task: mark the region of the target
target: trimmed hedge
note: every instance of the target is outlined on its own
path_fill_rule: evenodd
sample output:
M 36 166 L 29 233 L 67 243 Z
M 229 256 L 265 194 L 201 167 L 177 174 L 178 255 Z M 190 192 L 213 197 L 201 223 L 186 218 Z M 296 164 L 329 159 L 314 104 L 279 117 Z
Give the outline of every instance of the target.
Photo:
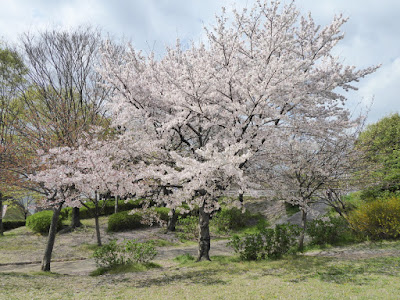
M 244 213 L 239 209 L 235 207 L 227 208 L 224 207 L 214 215 L 210 221 L 210 225 L 212 225 L 220 232 L 227 232 L 231 230 L 237 230 L 243 228 L 247 226 L 252 222 L 259 221 L 262 217 L 259 216 L 261 215 L 257 215 L 251 214 L 247 209 Z
M 118 213 L 111 215 L 108 220 L 108 232 L 115 232 L 127 230 L 132 230 L 145 227 L 149 226 L 141 223 L 142 219 L 142 212 L 137 212 L 131 215 L 130 216 L 129 211 L 123 211 Z M 155 207 L 154 209 L 159 216 L 161 220 L 167 222 L 169 217 L 168 214 L 170 210 L 165 207 Z
M 136 213 L 131 215 L 129 215 L 129 211 L 124 211 L 111 215 L 108 220 L 108 231 L 111 232 L 116 232 L 120 231 L 129 230 L 146 227 L 146 225 L 141 223 L 142 217 L 140 213 Z
M 21 227 L 25 226 L 26 222 L 24 221 L 4 221 L 3 219 L 3 227 L 4 231 L 6 231 Z
M 141 208 L 141 198 L 136 200 L 131 200 L 125 203 L 125 200 L 118 200 L 118 211 L 120 212 L 125 211 L 129 211 L 137 208 Z M 85 206 L 80 207 L 80 218 L 85 219 L 94 218 L 94 210 L 95 206 L 93 202 L 89 201 L 85 203 L 90 209 L 89 211 Z M 105 206 L 100 212 L 100 216 L 105 216 L 109 215 L 114 214 L 115 206 L 115 199 L 108 199 Z M 72 207 L 67 207 L 62 209 L 61 214 L 63 217 L 63 219 L 72 219 Z M 101 208 L 103 204 L 104 200 L 100 200 L 99 203 L 99 208 Z
M 38 233 L 45 234 L 49 232 L 50 227 L 53 214 L 53 211 L 49 210 L 44 210 L 27 217 L 26 224 L 26 226 L 32 230 L 33 231 Z M 58 220 L 57 226 L 57 230 L 60 230 L 62 226 L 62 219 L 61 216 Z

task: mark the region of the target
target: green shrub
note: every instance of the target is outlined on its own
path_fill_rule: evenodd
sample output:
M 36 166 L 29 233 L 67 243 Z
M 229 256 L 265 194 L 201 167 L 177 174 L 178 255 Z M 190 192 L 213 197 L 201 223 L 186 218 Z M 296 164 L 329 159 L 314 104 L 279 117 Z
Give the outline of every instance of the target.
M 241 260 L 259 260 L 267 258 L 278 258 L 294 249 L 296 243 L 296 239 L 301 229 L 297 226 L 286 224 L 281 224 L 272 229 L 273 228 L 262 228 L 258 233 L 247 234 L 242 237 L 235 235 L 232 237 L 228 244 L 234 249 L 235 253 L 239 254 Z
M 124 211 L 111 215 L 108 220 L 108 232 L 115 232 L 127 230 L 131 230 L 145 227 L 150 226 L 142 223 L 143 217 L 143 212 L 137 212 L 131 215 L 129 211 Z M 169 209 L 165 207 L 153 207 L 154 211 L 158 214 L 159 218 L 164 221 L 168 221 L 168 217 Z
M 124 243 L 124 259 L 125 263 L 129 264 L 134 263 L 146 263 L 152 260 L 157 255 L 157 251 L 155 248 L 154 243 L 150 242 L 140 243 L 136 241 L 138 240 L 129 240 Z
M 45 211 L 38 212 L 32 215 L 27 217 L 26 226 L 35 232 L 39 233 L 44 234 L 48 233 L 51 224 L 53 213 L 53 211 L 49 210 L 43 210 Z M 60 217 L 58 220 L 57 226 L 57 230 L 61 229 L 62 225 L 62 221 Z
M 360 233 L 365 235 L 372 239 L 392 239 L 400 237 L 400 196 L 392 196 L 385 198 L 381 198 L 371 202 L 365 203 L 357 208 L 350 214 L 349 221 L 353 229 Z
M 127 230 L 132 230 L 134 229 L 146 227 L 146 225 L 141 223 L 142 217 L 140 213 L 135 213 L 131 215 L 130 215 L 128 211 L 124 211 L 111 215 L 108 220 L 108 231 L 111 232 L 115 232 Z
M 299 205 L 296 205 L 288 202 L 284 202 L 284 205 L 287 216 L 289 217 L 295 214 L 300 211 L 300 209 Z
M 12 230 L 13 229 L 20 227 L 25 226 L 26 222 L 24 221 L 4 221 L 3 219 L 3 227 L 4 231 Z
M 117 244 L 116 240 L 113 240 L 99 248 L 94 251 L 93 256 L 95 260 L 96 266 L 100 268 L 111 268 L 117 265 L 124 265 L 138 263 L 146 263 L 153 259 L 157 254 L 154 244 L 150 242 L 140 243 L 135 240 L 131 240 L 125 241 L 121 244 Z
M 162 221 L 168 222 L 169 218 L 169 215 L 168 215 L 170 211 L 170 209 L 166 207 L 155 207 L 154 209 L 157 213 Z
M 349 241 L 354 240 L 354 237 L 347 221 L 342 217 L 334 217 L 330 216 L 328 220 L 323 220 L 319 219 L 308 222 L 307 227 L 307 233 L 311 239 L 311 244 L 318 245 L 322 245 L 329 244 L 334 245 L 340 243 Z
M 116 240 L 113 240 L 109 242 L 109 243 L 102 246 L 95 250 L 93 254 L 94 259 L 97 267 L 102 267 L 109 268 L 117 265 L 122 264 L 123 260 L 120 256 L 121 248 L 118 244 L 117 246 Z
M 237 230 L 246 226 L 247 226 L 250 221 L 256 219 L 257 217 L 253 215 L 247 210 L 243 213 L 240 209 L 234 207 L 232 208 L 224 208 L 220 211 L 215 214 L 210 222 L 210 225 L 214 226 L 218 232 L 227 232 L 231 230 Z
M 239 253 L 241 260 L 259 260 L 265 258 L 264 247 L 264 242 L 261 233 L 256 233 L 252 234 L 247 234 L 242 237 L 237 236 L 239 235 L 234 235 L 230 240 L 228 244 L 230 246 L 234 249 L 235 253 Z
M 197 216 L 190 216 L 184 217 L 180 216 L 178 217 L 176 234 L 180 240 L 196 240 L 198 239 L 199 231 L 198 227 L 199 217 Z

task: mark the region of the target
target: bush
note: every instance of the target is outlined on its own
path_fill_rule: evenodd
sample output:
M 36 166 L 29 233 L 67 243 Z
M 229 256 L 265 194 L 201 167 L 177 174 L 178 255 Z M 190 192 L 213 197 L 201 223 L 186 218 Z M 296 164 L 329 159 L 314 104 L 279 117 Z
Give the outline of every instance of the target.
M 135 213 L 131 215 L 130 215 L 128 211 L 124 211 L 111 215 L 108 220 L 108 231 L 111 232 L 115 232 L 127 230 L 132 230 L 134 229 L 146 227 L 146 225 L 141 223 L 142 217 L 140 213 Z
M 26 222 L 24 221 L 4 221 L 3 219 L 3 227 L 4 231 L 11 230 L 20 227 L 25 226 Z
M 320 219 L 308 222 L 307 227 L 307 233 L 311 239 L 311 244 L 318 245 L 322 245 L 329 244 L 334 245 L 343 242 L 347 242 L 355 239 L 347 221 L 342 217 L 334 217 L 330 216 L 328 220 L 324 220 Z
M 26 224 L 26 226 L 35 232 L 39 233 L 44 234 L 48 233 L 51 224 L 53 213 L 53 211 L 49 210 L 43 210 L 45 211 L 38 212 L 32 215 L 27 217 Z M 58 220 L 57 226 L 57 230 L 60 230 L 62 226 L 62 220 L 60 217 Z
M 129 211 L 124 211 L 111 215 L 108 220 L 108 231 L 115 232 L 127 230 L 131 230 L 146 227 L 150 225 L 142 223 L 143 219 L 143 212 L 137 212 L 131 215 Z M 169 217 L 168 214 L 170 210 L 165 207 L 154 207 L 148 211 L 154 210 L 158 216 L 161 220 L 167 222 Z
M 276 225 L 275 229 L 269 228 L 262 228 L 259 232 L 251 234 L 247 234 L 242 237 L 235 235 L 232 237 L 228 244 L 234 249 L 235 253 L 239 253 L 240 259 L 243 260 L 258 260 L 268 258 L 279 258 L 283 255 L 290 252 L 296 244 L 296 239 L 301 229 L 297 226 L 286 224 Z
M 300 206 L 298 205 L 293 204 L 288 202 L 284 202 L 284 205 L 287 216 L 289 217 L 295 214 L 300 211 Z
M 132 263 L 146 263 L 152 260 L 157 255 L 157 251 L 155 248 L 154 243 L 150 242 L 140 243 L 136 241 L 138 240 L 129 240 L 131 241 L 126 241 L 124 245 L 124 261 L 129 264 Z
M 233 207 L 234 208 L 224 208 L 213 216 L 210 224 L 216 227 L 217 231 L 222 232 L 227 232 L 231 230 L 237 230 L 244 227 L 248 225 L 249 222 L 257 217 L 253 215 L 248 211 L 243 212 L 237 208 Z
M 199 217 L 197 216 L 189 216 L 185 217 L 179 216 L 178 218 L 176 235 L 177 235 L 179 239 L 188 240 L 196 240 L 198 239 L 199 231 L 198 227 Z
M 353 229 L 360 233 L 365 235 L 372 239 L 392 239 L 400 237 L 400 196 L 391 196 L 386 198 L 381 198 L 371 202 L 366 203 L 360 206 L 350 214 L 349 221 Z
M 93 256 L 95 260 L 97 267 L 104 268 L 109 268 L 113 267 L 117 265 L 123 265 L 137 263 L 146 263 L 153 259 L 157 254 L 154 244 L 150 242 L 140 243 L 135 240 L 124 241 L 124 243 L 119 245 L 115 240 L 113 240 L 99 248 L 94 251 Z
M 120 250 L 121 246 L 117 245 L 116 240 L 113 240 L 109 242 L 109 243 L 102 246 L 95 250 L 93 254 L 95 261 L 97 267 L 112 267 L 121 264 L 123 262 L 120 256 Z
M 168 215 L 170 211 L 170 209 L 166 207 L 154 207 L 154 209 L 157 213 L 159 217 L 162 221 L 168 222 L 169 218 L 169 215 Z

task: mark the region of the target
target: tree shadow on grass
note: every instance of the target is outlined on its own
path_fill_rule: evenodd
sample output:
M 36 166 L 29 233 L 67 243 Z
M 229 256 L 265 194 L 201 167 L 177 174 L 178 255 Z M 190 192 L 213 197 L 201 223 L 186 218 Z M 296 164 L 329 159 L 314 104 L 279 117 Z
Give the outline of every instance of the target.
M 194 270 L 178 274 L 166 274 L 162 277 L 138 281 L 135 286 L 139 288 L 141 287 L 160 286 L 165 286 L 170 284 L 179 282 L 182 283 L 184 282 L 190 284 L 198 284 L 206 286 L 211 285 L 224 285 L 228 282 L 220 278 L 220 272 L 216 270 Z
M 179 283 L 183 283 L 199 285 L 223 285 L 228 284 L 231 276 L 245 276 L 245 278 L 252 280 L 256 280 L 264 276 L 278 277 L 285 281 L 293 283 L 300 283 L 312 279 L 318 279 L 323 282 L 342 284 L 364 285 L 373 280 L 371 275 L 399 276 L 400 272 L 400 258 L 392 258 L 385 257 L 373 259 L 348 260 L 329 257 L 291 256 L 280 260 L 251 262 L 240 262 L 235 257 L 218 258 L 211 262 L 206 262 L 203 264 L 198 264 L 194 263 L 185 265 L 185 269 L 178 271 L 164 273 L 162 277 L 144 279 L 135 282 L 135 287 L 164 286 L 170 284 Z
M 295 283 L 305 281 L 311 278 L 317 278 L 322 281 L 340 284 L 352 283 L 358 285 L 364 285 L 371 281 L 371 275 L 399 276 L 400 272 L 400 258 L 394 257 L 383 257 L 371 259 L 347 260 L 335 258 L 319 257 L 294 256 L 280 261 L 274 262 L 274 267 L 263 270 L 263 275 L 278 276 L 285 276 L 288 281 Z

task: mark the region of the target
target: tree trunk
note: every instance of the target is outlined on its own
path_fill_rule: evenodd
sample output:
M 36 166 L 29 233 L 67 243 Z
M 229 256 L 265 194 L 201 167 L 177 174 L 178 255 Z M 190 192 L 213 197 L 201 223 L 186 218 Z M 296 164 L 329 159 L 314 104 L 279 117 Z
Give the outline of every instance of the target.
M 115 196 L 115 208 L 114 213 L 117 213 L 118 211 L 118 196 Z
M 178 217 L 175 211 L 175 209 L 172 209 L 172 214 L 169 218 L 167 227 L 167 231 L 169 231 L 174 232 L 176 228 L 176 225 Z
M 199 208 L 199 248 L 197 261 L 200 261 L 203 257 L 207 260 L 210 260 L 209 254 L 210 246 L 210 233 L 209 228 L 210 214 L 205 212 L 204 209 L 204 204 L 203 206 Z
M 57 225 L 59 217 L 63 203 L 60 203 L 59 205 L 53 208 L 53 215 L 50 228 L 46 247 L 44 256 L 42 261 L 41 270 L 44 271 L 50 271 L 50 267 L 51 257 L 57 231 Z
M 307 212 L 304 210 L 302 210 L 302 229 L 299 240 L 299 244 L 298 247 L 299 251 L 303 251 L 304 247 L 304 239 L 306 230 L 307 220 Z
M 242 204 L 244 201 L 244 194 L 243 193 L 239 193 L 238 199 Z
M 71 226 L 70 224 L 71 229 L 74 229 L 81 226 L 83 224 L 80 221 L 80 211 L 79 207 L 73 207 L 72 210 L 72 215 Z
M 99 205 L 98 207 L 99 201 L 99 193 L 96 192 L 95 209 L 95 225 L 96 229 L 97 243 L 98 246 L 102 246 L 100 231 L 99 222 Z
M 4 235 L 3 220 L 3 200 L 1 192 L 0 195 L 0 236 L 3 236 Z

